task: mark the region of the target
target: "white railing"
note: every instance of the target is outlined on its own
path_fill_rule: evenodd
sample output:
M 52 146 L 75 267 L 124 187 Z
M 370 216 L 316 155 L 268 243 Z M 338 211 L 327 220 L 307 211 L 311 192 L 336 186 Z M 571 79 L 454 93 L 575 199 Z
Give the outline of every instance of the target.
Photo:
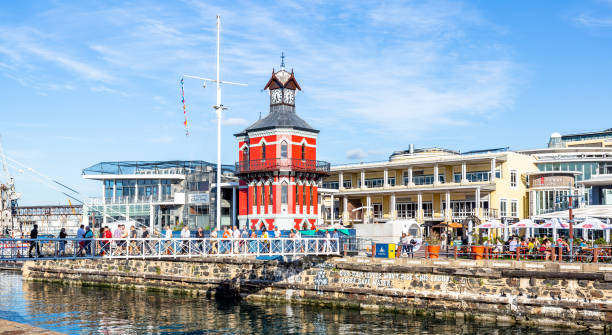
M 154 196 L 125 197 L 112 198 L 90 197 L 87 204 L 91 206 L 112 205 L 140 204 L 156 203 L 163 202 L 174 202 L 174 195 L 165 195 L 160 198 L 156 195 Z
M 283 256 L 316 255 L 339 255 L 339 238 L 188 238 L 178 238 L 166 239 L 162 238 L 108 239 L 82 239 L 70 238 L 64 239 L 52 238 L 50 239 L 0 239 L 0 261 L 17 261 L 43 259 L 111 258 L 164 258 L 218 256 Z

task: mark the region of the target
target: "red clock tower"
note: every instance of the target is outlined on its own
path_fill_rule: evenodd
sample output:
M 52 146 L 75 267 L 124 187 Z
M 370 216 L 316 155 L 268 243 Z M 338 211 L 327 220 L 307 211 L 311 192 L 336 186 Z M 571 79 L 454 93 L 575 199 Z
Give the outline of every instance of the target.
M 239 219 L 240 226 L 246 225 L 250 228 L 260 228 L 264 225 L 268 230 L 277 227 L 281 230 L 292 229 L 316 229 L 318 214 L 317 188 L 323 177 L 329 174 L 330 163 L 316 160 L 317 138 L 319 131 L 313 128 L 296 114 L 295 109 L 296 92 L 301 89 L 293 73 L 285 70 L 283 64 L 278 72 L 272 71 L 272 76 L 264 88 L 270 92 L 270 113 L 264 118 L 259 120 L 241 132 L 236 134 L 239 148 L 239 160 L 236 164 L 236 173 L 240 177 L 239 196 Z

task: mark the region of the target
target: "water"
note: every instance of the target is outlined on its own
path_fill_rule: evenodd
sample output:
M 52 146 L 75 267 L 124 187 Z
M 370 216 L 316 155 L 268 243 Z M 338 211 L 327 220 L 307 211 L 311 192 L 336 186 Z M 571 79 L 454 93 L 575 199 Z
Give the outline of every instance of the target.
M 0 271 L 0 318 L 28 324 L 69 334 L 535 334 L 559 334 L 563 332 L 557 330 L 460 322 L 453 320 L 441 320 L 403 315 L 366 313 L 352 310 L 331 309 L 296 305 L 274 304 L 259 304 L 231 301 L 221 301 L 162 293 L 102 288 L 70 286 L 22 281 L 20 274 Z M 587 334 L 584 332 L 567 332 L 573 334 Z

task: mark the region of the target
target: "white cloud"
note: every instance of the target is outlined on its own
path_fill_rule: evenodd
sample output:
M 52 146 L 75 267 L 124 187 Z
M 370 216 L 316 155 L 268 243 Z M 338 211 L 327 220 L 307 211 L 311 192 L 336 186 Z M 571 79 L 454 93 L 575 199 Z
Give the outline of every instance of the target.
M 586 27 L 593 28 L 605 28 L 612 27 L 612 17 L 595 17 L 588 14 L 582 14 L 577 17 L 573 20 L 578 24 Z
M 225 119 L 222 119 L 222 125 L 231 126 L 233 126 L 246 125 L 250 122 L 242 118 L 229 118 Z
M 346 158 L 350 159 L 351 160 L 356 160 L 363 159 L 369 156 L 368 155 L 368 154 L 361 149 L 360 148 L 356 148 L 354 149 L 348 150 L 345 154 Z

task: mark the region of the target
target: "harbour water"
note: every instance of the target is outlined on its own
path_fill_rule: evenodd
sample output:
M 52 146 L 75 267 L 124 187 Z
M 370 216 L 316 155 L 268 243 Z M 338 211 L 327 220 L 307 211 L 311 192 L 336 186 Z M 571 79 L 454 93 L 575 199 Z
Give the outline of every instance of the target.
M 64 286 L 55 284 L 22 281 L 20 273 L 0 272 L 0 318 L 70 334 L 566 334 L 588 334 L 566 330 L 497 325 L 419 317 L 397 314 L 380 314 L 368 312 L 297 305 L 227 301 L 138 290 L 123 290 L 93 287 Z

